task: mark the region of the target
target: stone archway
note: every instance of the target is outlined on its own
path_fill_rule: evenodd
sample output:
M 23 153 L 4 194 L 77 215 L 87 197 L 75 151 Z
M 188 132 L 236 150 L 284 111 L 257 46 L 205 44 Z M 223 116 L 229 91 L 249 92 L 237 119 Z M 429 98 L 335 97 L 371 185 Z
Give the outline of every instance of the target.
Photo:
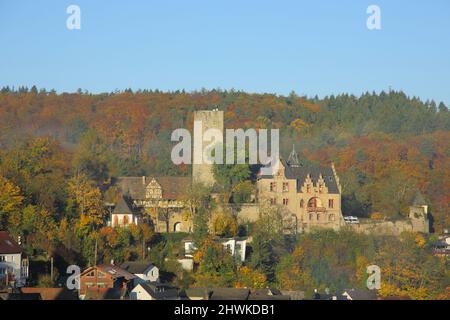
M 173 232 L 181 232 L 182 230 L 181 231 L 182 227 L 182 223 L 180 222 L 176 222 L 173 226 Z

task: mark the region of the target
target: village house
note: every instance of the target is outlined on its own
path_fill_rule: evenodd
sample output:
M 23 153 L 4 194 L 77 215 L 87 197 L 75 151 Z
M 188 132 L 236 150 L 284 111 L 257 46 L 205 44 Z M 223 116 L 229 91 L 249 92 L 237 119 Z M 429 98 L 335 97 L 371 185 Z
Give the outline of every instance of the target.
M 120 177 L 113 183 L 119 187 L 119 189 L 122 195 L 116 205 L 111 215 L 110 226 L 125 226 L 132 223 L 138 224 L 144 221 L 153 226 L 156 232 L 191 232 L 193 227 L 191 219 L 187 219 L 183 212 L 184 205 L 182 198 L 185 192 L 189 189 L 191 182 L 191 177 L 143 177 Z
M 126 227 L 132 224 L 137 225 L 141 222 L 141 217 L 135 213 L 131 207 L 130 201 L 126 198 L 121 196 L 111 215 L 111 219 L 110 224 L 113 227 Z
M 247 238 L 243 237 L 235 237 L 233 238 L 218 238 L 214 240 L 222 244 L 223 248 L 227 251 L 240 262 L 244 262 L 246 257 L 246 250 Z M 183 240 L 184 244 L 184 249 L 186 257 L 192 258 L 194 254 L 197 249 L 194 244 L 193 240 L 187 239 Z
M 24 259 L 22 256 L 22 249 L 19 245 L 11 236 L 8 232 L 4 231 L 0 231 L 0 281 L 7 284 L 12 287 L 21 287 L 25 285 L 28 277 L 28 259 Z
M 259 175 L 257 183 L 258 200 L 260 204 L 265 202 L 271 205 L 282 205 L 292 214 L 294 229 L 298 232 L 303 232 L 311 230 L 313 228 L 327 228 L 337 230 L 342 226 L 344 220 L 341 210 L 341 188 L 338 177 L 333 165 L 329 167 L 303 165 L 299 160 L 295 149 L 293 149 L 287 161 L 281 158 L 278 170 L 271 175 Z
M 136 276 L 135 275 L 119 267 L 112 264 L 104 264 L 95 266 L 89 267 L 80 274 L 80 284 L 79 295 L 81 299 L 84 299 L 88 291 L 97 291 L 106 292 L 106 289 L 114 289 L 120 292 L 120 297 L 124 298 L 131 289 Z
M 156 283 L 153 282 L 149 283 L 140 283 L 136 285 L 133 289 L 130 294 L 130 299 L 133 300 L 178 300 L 179 298 L 177 289 L 168 284 Z
M 153 282 L 159 282 L 159 268 L 154 265 L 155 264 L 142 262 L 134 261 L 123 262 L 120 267 L 125 270 L 135 275 L 136 277 L 134 280 L 134 286 L 140 283 Z

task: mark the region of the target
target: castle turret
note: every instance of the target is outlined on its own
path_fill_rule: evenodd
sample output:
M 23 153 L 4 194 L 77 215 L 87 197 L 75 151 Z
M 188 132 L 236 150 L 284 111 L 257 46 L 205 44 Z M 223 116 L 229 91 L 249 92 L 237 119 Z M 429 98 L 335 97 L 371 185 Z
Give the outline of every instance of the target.
M 421 193 L 417 192 L 414 198 L 411 207 L 410 205 L 409 217 L 413 226 L 413 231 L 426 233 L 430 233 L 429 232 L 428 205 L 426 203 Z

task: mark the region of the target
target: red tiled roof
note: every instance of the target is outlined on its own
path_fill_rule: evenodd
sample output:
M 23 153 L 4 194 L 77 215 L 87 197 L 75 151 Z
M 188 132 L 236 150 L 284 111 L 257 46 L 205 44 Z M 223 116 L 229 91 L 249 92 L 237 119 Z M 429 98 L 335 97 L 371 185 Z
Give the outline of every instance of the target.
M 0 254 L 13 254 L 22 253 L 22 249 L 10 235 L 8 232 L 4 231 L 0 231 Z

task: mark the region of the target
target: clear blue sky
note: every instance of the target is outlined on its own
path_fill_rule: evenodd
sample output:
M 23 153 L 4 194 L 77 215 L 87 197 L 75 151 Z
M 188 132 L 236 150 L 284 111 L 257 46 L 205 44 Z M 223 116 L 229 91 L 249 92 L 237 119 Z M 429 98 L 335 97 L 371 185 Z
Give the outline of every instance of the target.
M 404 90 L 408 95 L 450 103 L 450 0 L 395 0 L 388 1 L 342 0 L 310 1 L 257 0 L 125 1 L 43 1 L 0 0 L 0 86 L 35 85 L 59 91 L 74 91 L 81 88 L 94 92 L 144 88 L 165 90 L 215 88 L 287 94 L 293 89 L 299 94 L 320 96 L 345 92 L 359 94 L 365 91 L 379 91 L 391 88 Z M 366 9 L 371 3 L 381 7 L 382 30 L 370 32 L 366 27 Z M 67 30 L 66 25 L 66 7 L 75 3 L 81 7 L 81 30 Z

